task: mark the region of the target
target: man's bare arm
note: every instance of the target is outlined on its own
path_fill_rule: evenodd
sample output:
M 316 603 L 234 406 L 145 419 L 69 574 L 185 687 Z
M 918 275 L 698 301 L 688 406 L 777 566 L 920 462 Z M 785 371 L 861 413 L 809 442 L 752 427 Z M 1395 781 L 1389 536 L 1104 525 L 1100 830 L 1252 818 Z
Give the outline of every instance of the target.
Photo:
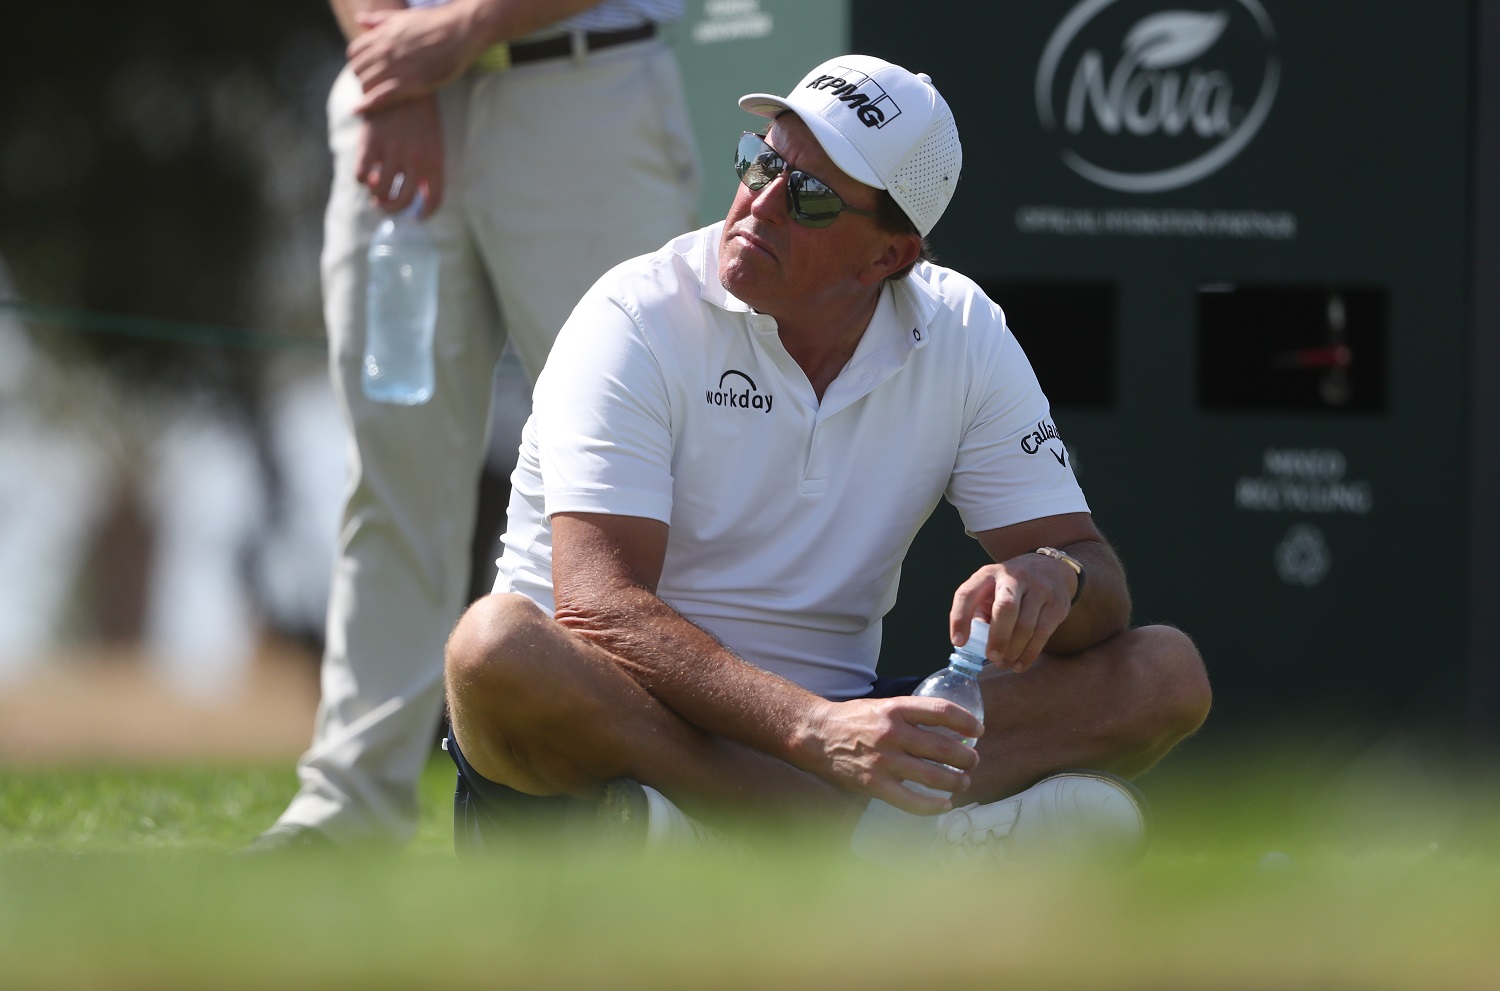
M 457 8 L 478 28 L 490 33 L 484 43 L 491 44 L 528 35 L 598 4 L 601 0 L 455 0 L 449 6 Z M 380 10 L 401 10 L 407 7 L 405 0 L 329 0 L 332 10 L 346 39 L 351 41 L 365 30 L 360 24 L 362 16 Z
M 872 795 L 917 812 L 939 812 L 948 807 L 944 798 L 920 795 L 901 786 L 908 779 L 948 791 L 964 787 L 968 777 L 938 765 L 968 769 L 978 761 L 975 752 L 951 737 L 919 728 L 944 725 L 969 738 L 983 733 L 981 724 L 959 706 L 941 700 L 912 697 L 832 703 L 741 659 L 654 594 L 665 554 L 667 526 L 659 521 L 633 517 L 565 513 L 553 516 L 553 574 L 557 621 L 608 650 L 634 680 L 689 723 L 779 758 L 848 791 Z
M 431 93 L 466 72 L 484 50 L 497 43 L 526 36 L 596 4 L 599 0 L 455 0 L 437 7 L 352 11 L 357 37 L 352 35 L 347 56 L 366 93 L 356 112 L 366 113 Z M 333 0 L 337 4 L 359 0 Z
M 347 41 L 351 41 L 364 30 L 359 25 L 358 20 L 361 15 L 378 10 L 393 10 L 406 8 L 404 0 L 330 0 L 330 6 L 339 26 Z

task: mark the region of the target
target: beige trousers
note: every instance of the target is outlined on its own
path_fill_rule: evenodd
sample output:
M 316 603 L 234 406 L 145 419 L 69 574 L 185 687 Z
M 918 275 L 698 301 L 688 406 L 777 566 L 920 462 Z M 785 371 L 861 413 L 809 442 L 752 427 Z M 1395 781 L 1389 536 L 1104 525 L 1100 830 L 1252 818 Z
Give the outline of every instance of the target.
M 494 367 L 508 336 L 533 382 L 576 299 L 609 267 L 696 226 L 698 161 L 676 59 L 660 40 L 612 47 L 586 57 L 527 64 L 503 73 L 470 72 L 440 93 L 448 191 L 440 210 L 427 221 L 441 252 L 435 398 L 412 408 L 371 403 L 361 393 L 366 248 L 380 215 L 353 178 L 361 122 L 348 111 L 358 97 L 358 81 L 345 69 L 329 97 L 329 119 L 335 175 L 326 214 L 322 275 L 333 384 L 349 428 L 348 485 L 332 579 L 315 738 L 298 765 L 301 788 L 279 822 L 314 826 L 339 842 L 410 839 L 418 822 L 418 779 L 432 750 L 441 710 L 443 646 L 466 601 L 478 479 L 484 461 Z

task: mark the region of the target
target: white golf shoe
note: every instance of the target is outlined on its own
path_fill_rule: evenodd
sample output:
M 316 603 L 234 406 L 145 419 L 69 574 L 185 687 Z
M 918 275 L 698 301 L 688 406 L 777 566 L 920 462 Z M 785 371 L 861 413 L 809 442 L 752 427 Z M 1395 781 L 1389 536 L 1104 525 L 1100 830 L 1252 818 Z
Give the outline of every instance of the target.
M 966 805 L 937 817 L 933 851 L 944 860 L 1001 863 L 1021 863 L 1046 859 L 1100 863 L 1130 863 L 1143 851 L 1146 839 L 1145 800 L 1131 783 L 1102 771 L 1070 771 L 1050 776 L 1028 789 L 998 802 Z

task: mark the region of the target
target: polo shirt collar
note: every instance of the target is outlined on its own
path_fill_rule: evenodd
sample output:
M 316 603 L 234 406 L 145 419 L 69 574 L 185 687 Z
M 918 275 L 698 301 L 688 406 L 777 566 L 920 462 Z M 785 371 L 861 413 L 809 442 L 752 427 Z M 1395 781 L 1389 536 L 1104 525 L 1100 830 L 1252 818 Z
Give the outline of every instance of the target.
M 942 307 L 942 299 L 933 286 L 925 279 L 923 271 L 924 265 L 920 265 L 906 278 L 892 284 L 897 320 L 902 326 L 902 334 L 909 348 L 921 348 L 926 346 L 931 337 L 930 328 Z

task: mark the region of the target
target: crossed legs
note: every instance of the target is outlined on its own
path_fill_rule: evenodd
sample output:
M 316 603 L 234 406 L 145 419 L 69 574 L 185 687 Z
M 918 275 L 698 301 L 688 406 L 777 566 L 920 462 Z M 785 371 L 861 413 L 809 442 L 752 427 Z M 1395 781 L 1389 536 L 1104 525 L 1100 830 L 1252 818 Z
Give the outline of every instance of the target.
M 486 777 L 527 794 L 594 796 L 605 781 L 623 775 L 657 788 L 691 811 L 704 814 L 842 813 L 852 802 L 838 790 L 778 759 L 691 726 L 634 682 L 607 651 L 567 630 L 522 596 L 497 592 L 478 601 L 464 615 L 449 641 L 446 662 L 448 699 L 454 735 L 473 769 Z
M 986 709 L 986 732 L 977 745 L 981 763 L 971 774 L 971 789 L 954 797 L 956 804 L 972 801 L 988 802 L 1009 796 L 1060 770 L 1088 768 L 1133 778 L 1145 772 L 1205 722 L 1212 696 L 1203 660 L 1187 635 L 1172 627 L 1152 626 L 1129 630 L 1089 650 L 1073 656 L 1042 655 L 1024 675 L 987 667 L 981 676 Z
M 655 787 L 695 814 L 849 818 L 865 803 L 781 760 L 691 726 L 637 684 L 606 650 L 563 628 L 523 596 L 501 593 L 485 597 L 468 609 L 449 640 L 446 663 L 448 701 L 454 734 L 471 766 L 486 777 L 527 794 L 595 796 L 605 781 L 624 775 Z M 1198 654 L 1184 634 L 1166 627 L 1147 627 L 1128 632 L 1074 657 L 1045 657 L 1023 676 L 991 670 L 984 675 L 988 731 L 979 744 L 981 763 L 957 803 L 1003 799 L 1056 770 L 1086 766 L 1131 777 L 1144 771 L 1203 722 L 1209 703 L 1208 683 Z

